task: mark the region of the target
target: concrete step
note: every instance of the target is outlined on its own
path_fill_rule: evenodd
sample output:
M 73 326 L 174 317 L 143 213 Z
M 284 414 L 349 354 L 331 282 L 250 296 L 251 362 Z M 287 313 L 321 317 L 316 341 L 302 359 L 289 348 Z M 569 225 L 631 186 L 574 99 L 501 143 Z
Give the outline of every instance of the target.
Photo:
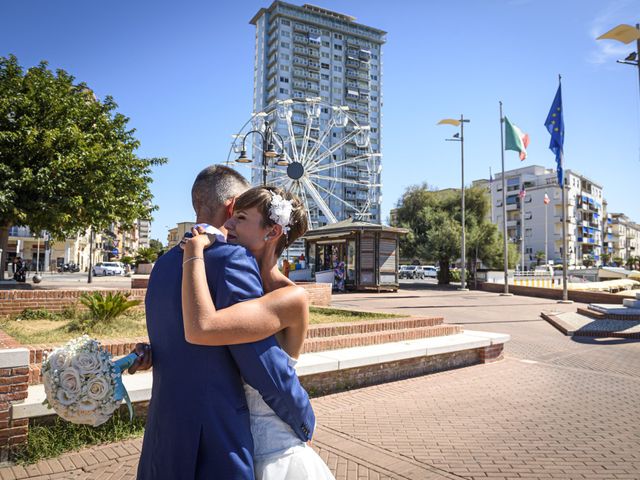
M 329 337 L 353 334 L 362 334 L 376 332 L 395 330 L 409 329 L 441 325 L 444 321 L 443 317 L 409 317 L 407 318 L 400 318 L 388 319 L 339 323 L 323 324 L 315 324 L 310 326 L 307 332 L 307 339 L 322 337 Z
M 588 311 L 597 312 L 603 315 L 605 319 L 626 320 L 635 321 L 640 320 L 640 308 L 630 308 L 622 305 L 602 304 L 588 304 Z
M 415 358 L 420 358 L 473 350 L 488 347 L 498 347 L 510 340 L 510 335 L 488 332 L 463 330 L 457 334 L 431 338 L 423 338 L 414 340 L 325 351 L 318 353 L 306 353 L 301 356 L 295 368 L 303 383 L 306 376 L 318 374 L 331 374 L 358 367 L 382 364 Z M 20 403 L 16 403 L 11 406 L 13 419 L 27 418 L 53 415 L 54 411 L 42 404 L 45 398 L 44 386 L 40 384 L 28 386 L 28 397 Z M 133 403 L 147 401 L 151 398 L 152 371 L 130 375 L 123 375 L 123 381 Z
M 303 351 L 304 353 L 319 352 L 330 350 L 354 347 L 383 344 L 385 343 L 436 337 L 454 335 L 462 331 L 461 327 L 453 325 L 436 325 L 413 328 L 406 328 L 376 331 L 367 333 L 362 333 L 310 338 L 305 341 Z
M 640 309 L 640 301 L 639 299 L 633 300 L 635 299 L 626 298 L 624 299 L 623 300 L 623 305 L 628 308 Z

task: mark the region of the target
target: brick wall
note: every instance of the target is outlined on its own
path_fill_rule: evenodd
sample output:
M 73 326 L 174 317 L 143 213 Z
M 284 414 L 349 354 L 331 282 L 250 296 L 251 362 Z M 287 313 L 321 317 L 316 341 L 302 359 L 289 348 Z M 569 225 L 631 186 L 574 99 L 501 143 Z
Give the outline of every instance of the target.
M 93 290 L 89 291 L 83 290 L 0 290 L 0 316 L 20 313 L 25 309 L 46 309 L 53 312 L 62 312 L 65 308 L 75 305 L 80 309 L 85 308 L 77 301 L 83 293 L 97 291 L 104 294 L 117 292 L 114 290 Z M 301 283 L 300 285 L 307 291 L 311 305 L 318 306 L 328 306 L 331 302 L 331 284 Z M 130 300 L 142 300 L 142 304 L 133 308 L 142 309 L 147 288 L 132 288 L 128 289 L 116 290 L 125 293 L 130 293 Z
M 594 303 L 617 304 L 622 304 L 625 297 L 609 293 L 580 291 L 568 290 L 568 299 L 580 303 Z M 558 300 L 562 299 L 563 291 L 559 289 L 532 287 L 509 285 L 509 292 L 518 295 L 529 296 L 541 298 L 557 299 Z M 483 282 L 478 284 L 478 289 L 491 292 L 500 293 L 504 292 L 504 284 Z
M 501 348 L 487 347 L 424 357 L 420 357 L 330 372 L 301 376 L 300 380 L 311 396 L 319 396 L 336 392 L 414 377 L 418 376 L 497 360 L 501 358 L 502 346 L 496 346 Z M 499 349 L 501 354 L 496 355 Z
M 28 350 L 23 348 L 0 348 L 0 462 L 8 461 L 11 448 L 26 441 L 28 428 L 28 419 L 11 419 L 11 403 L 27 399 L 29 374 L 28 361 Z
M 85 308 L 78 302 L 79 296 L 88 291 L 82 290 L 10 290 L 6 291 L 0 291 L 0 316 L 19 313 L 27 308 L 34 309 L 46 309 L 53 312 L 62 312 L 65 308 L 76 305 L 80 308 Z M 117 290 L 123 293 L 129 293 L 131 300 L 143 300 L 147 289 L 127 289 L 125 290 Z M 90 293 L 97 291 L 104 294 L 117 292 L 114 290 L 91 290 Z M 143 304 L 133 308 L 141 309 L 144 308 Z

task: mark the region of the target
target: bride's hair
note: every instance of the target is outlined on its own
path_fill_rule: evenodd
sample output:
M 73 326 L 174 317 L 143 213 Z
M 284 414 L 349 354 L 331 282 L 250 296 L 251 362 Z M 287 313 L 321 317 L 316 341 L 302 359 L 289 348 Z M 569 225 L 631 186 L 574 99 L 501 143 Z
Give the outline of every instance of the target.
M 270 217 L 273 195 L 279 195 L 284 199 L 292 203 L 292 209 L 289 220 L 288 226 L 288 230 L 283 228 L 283 234 L 279 239 L 276 248 L 276 256 L 280 256 L 283 251 L 296 240 L 306 233 L 308 229 L 308 217 L 306 209 L 303 204 L 297 196 L 278 187 L 265 186 L 260 186 L 249 189 L 237 198 L 234 207 L 235 210 L 246 210 L 255 207 L 261 213 L 263 226 L 272 226 L 276 224 Z

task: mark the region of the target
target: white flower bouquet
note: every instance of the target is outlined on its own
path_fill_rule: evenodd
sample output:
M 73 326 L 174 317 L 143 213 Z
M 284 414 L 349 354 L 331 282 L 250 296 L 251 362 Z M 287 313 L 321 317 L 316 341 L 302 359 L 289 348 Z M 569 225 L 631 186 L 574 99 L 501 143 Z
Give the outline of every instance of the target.
M 137 357 L 134 352 L 114 362 L 109 352 L 102 348 L 99 342 L 85 335 L 70 341 L 65 345 L 49 353 L 43 363 L 42 372 L 46 398 L 44 403 L 53 408 L 60 417 L 73 423 L 98 426 L 106 422 L 119 407 L 123 399 L 127 402 L 132 417 L 132 407 L 121 377 L 122 372 L 131 366 Z

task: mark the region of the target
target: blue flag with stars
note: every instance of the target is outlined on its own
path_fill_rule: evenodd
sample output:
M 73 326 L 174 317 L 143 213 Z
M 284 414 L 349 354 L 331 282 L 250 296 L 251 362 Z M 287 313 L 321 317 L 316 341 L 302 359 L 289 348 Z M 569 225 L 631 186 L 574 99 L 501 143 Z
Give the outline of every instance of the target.
M 561 85 L 559 85 L 557 92 L 547 118 L 545 122 L 545 126 L 551 135 L 551 139 L 549 147 L 551 151 L 553 151 L 556 157 L 557 167 L 557 176 L 559 185 L 563 185 L 563 153 L 564 129 L 561 89 Z

